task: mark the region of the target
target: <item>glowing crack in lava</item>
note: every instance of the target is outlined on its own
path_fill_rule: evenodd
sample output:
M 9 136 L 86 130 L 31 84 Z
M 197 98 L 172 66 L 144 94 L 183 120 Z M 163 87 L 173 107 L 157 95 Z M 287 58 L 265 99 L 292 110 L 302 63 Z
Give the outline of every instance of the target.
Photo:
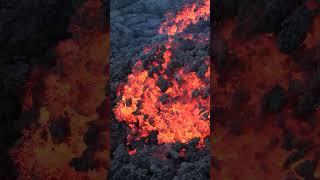
M 34 70 L 29 80 L 26 85 L 26 96 L 23 102 L 25 117 L 21 117 L 32 124 L 23 130 L 22 136 L 14 149 L 11 150 L 11 157 L 17 168 L 18 175 L 18 179 L 57 179 L 62 180 L 77 179 L 81 180 L 96 179 L 106 179 L 107 173 L 106 167 L 108 160 L 108 133 L 107 129 L 102 131 L 94 140 L 99 143 L 100 148 L 93 151 L 88 151 L 88 140 L 92 141 L 92 138 L 87 139 L 86 134 L 93 125 L 100 129 L 102 123 L 106 123 L 106 117 L 97 112 L 98 109 L 106 98 L 104 91 L 107 80 L 106 71 L 108 67 L 107 61 L 108 57 L 108 34 L 106 24 L 105 17 L 100 0 L 90 0 L 83 3 L 71 20 L 69 31 L 72 34 L 72 38 L 59 42 L 57 46 L 54 50 L 57 57 L 56 65 L 49 69 Z M 88 170 L 78 170 L 70 164 L 74 158 L 82 157 L 87 152 L 96 164 L 95 167 Z
M 173 49 L 179 44 L 174 41 L 174 35 L 182 32 L 190 25 L 195 24 L 202 19 L 208 19 L 210 11 L 209 12 L 210 0 L 204 0 L 186 6 L 173 17 L 168 17 L 168 19 L 161 24 L 159 32 L 161 34 L 166 33 L 168 36 L 168 40 L 161 51 L 160 47 L 155 54 L 164 60 L 158 73 L 154 73 L 152 76 L 148 75 L 148 70 L 144 70 L 142 60 L 138 60 L 134 66 L 131 74 L 129 75 L 126 83 L 118 88 L 117 96 L 121 98 L 113 110 L 117 120 L 126 122 L 131 129 L 128 139 L 129 143 L 133 138 L 138 139 L 142 137 L 147 137 L 151 131 L 158 131 L 158 144 L 179 142 L 186 143 L 196 137 L 200 138 L 200 145 L 203 145 L 205 139 L 210 133 L 210 116 L 209 112 L 210 102 L 210 97 L 203 98 L 203 96 L 193 97 L 193 90 L 199 90 L 202 92 L 209 87 L 210 70 L 209 66 L 205 74 L 204 78 L 200 79 L 195 72 L 190 72 L 183 68 L 176 69 L 175 76 L 180 78 L 179 82 L 174 78 L 167 76 L 166 71 L 173 55 Z M 163 103 L 159 100 L 164 97 L 169 97 L 169 102 Z M 159 62 L 153 62 L 150 68 L 159 67 Z M 168 88 L 161 88 L 160 83 L 168 83 Z M 209 57 L 204 61 L 208 66 L 209 62 Z M 144 52 L 147 54 L 149 50 L 147 47 Z

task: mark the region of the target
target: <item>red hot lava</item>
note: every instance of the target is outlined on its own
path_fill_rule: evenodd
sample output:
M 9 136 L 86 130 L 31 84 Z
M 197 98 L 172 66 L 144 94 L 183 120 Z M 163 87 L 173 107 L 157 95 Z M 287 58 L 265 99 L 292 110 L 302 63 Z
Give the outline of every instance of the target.
M 161 34 L 175 35 L 175 34 L 183 32 L 188 26 L 192 24 L 197 24 L 201 19 L 208 19 L 210 12 L 210 0 L 199 0 L 199 2 L 195 3 L 190 4 L 192 5 L 187 5 L 180 11 L 174 16 L 172 16 L 169 12 L 167 15 L 167 20 L 162 23 L 158 32 Z
M 96 109 L 100 107 L 101 103 L 106 99 L 104 89 L 107 81 L 106 70 L 108 66 L 107 62 L 108 56 L 108 45 L 106 42 L 109 38 L 108 33 L 106 30 L 105 17 L 100 0 L 90 0 L 83 3 L 71 20 L 71 24 L 68 28 L 73 37 L 60 42 L 55 49 L 57 57 L 57 65 L 49 69 L 43 69 L 39 72 L 35 70 L 30 79 L 26 84 L 26 96 L 23 102 L 23 109 L 27 115 L 23 117 L 32 122 L 30 126 L 22 131 L 22 136 L 14 149 L 11 150 L 12 159 L 17 168 L 18 175 L 17 179 L 57 179 L 61 180 L 74 179 L 82 180 L 95 179 L 106 179 L 107 175 L 106 164 L 107 166 L 109 152 L 107 138 L 109 131 L 105 130 L 100 134 L 102 139 L 94 139 L 103 145 L 103 148 L 94 152 L 93 158 L 98 164 L 96 168 L 85 171 L 79 171 L 69 164 L 73 159 L 81 156 L 88 146 L 84 141 L 87 132 L 90 124 L 101 124 L 105 122 L 107 117 L 99 115 Z M 51 130 L 52 124 L 58 123 L 66 119 L 70 126 L 67 136 L 58 142 L 55 141 L 54 134 Z M 31 117 L 28 115 L 28 110 L 33 109 L 39 113 Z
M 224 109 L 219 115 L 219 121 L 216 121 L 215 128 L 211 141 L 215 148 L 210 150 L 215 160 L 211 172 L 211 176 L 215 179 L 259 179 L 263 180 L 274 179 L 304 179 L 299 174 L 299 166 L 305 162 L 312 162 L 315 158 L 318 162 L 319 154 L 319 130 L 320 125 L 318 120 L 320 117 L 319 109 L 316 109 L 314 115 L 310 114 L 311 119 L 315 120 L 309 120 L 294 115 L 297 98 L 299 99 L 303 96 L 294 94 L 290 88 L 292 80 L 306 84 L 312 79 L 310 70 L 298 64 L 294 56 L 281 53 L 277 47 L 276 38 L 276 34 L 268 34 L 262 33 L 240 41 L 233 34 L 237 22 L 235 18 L 220 24 L 220 28 L 217 33 L 220 38 L 225 42 L 227 49 L 227 60 L 231 63 L 236 55 L 237 65 L 227 72 L 224 72 L 223 83 L 219 82 L 219 74 L 214 71 L 213 86 L 212 90 L 215 98 L 215 106 Z M 262 103 L 266 93 L 271 91 L 276 86 L 282 87 L 285 95 L 288 97 L 287 103 L 280 112 L 272 113 L 263 112 Z M 312 26 L 301 48 L 310 49 L 317 48 L 320 37 L 320 17 L 318 14 L 313 20 Z M 292 144 L 311 141 L 312 147 L 300 156 L 300 149 L 287 149 L 286 140 L 288 134 L 295 136 Z M 320 179 L 320 167 L 318 164 L 312 173 L 314 177 L 305 179 Z M 314 3 L 310 0 L 307 5 L 309 9 L 314 9 Z M 237 93 L 241 94 L 243 100 L 239 101 L 234 98 Z M 302 85 L 298 90 L 306 88 Z M 215 47 L 220 47 L 218 42 Z M 308 167 L 304 169 L 312 171 Z M 317 56 L 316 57 L 317 63 L 319 63 Z
M 162 64 L 162 68 L 158 74 L 154 74 L 152 77 L 148 76 L 148 70 L 143 69 L 142 61 L 138 60 L 128 78 L 127 82 L 118 89 L 117 96 L 122 97 L 113 110 L 117 120 L 126 122 L 131 129 L 128 139 L 129 143 L 134 138 L 139 139 L 139 138 L 148 136 L 151 131 L 158 131 L 158 143 L 173 143 L 178 142 L 186 143 L 196 137 L 200 138 L 200 144 L 203 145 L 203 141 L 210 133 L 210 117 L 209 112 L 210 102 L 210 98 L 204 99 L 200 97 L 192 98 L 192 92 L 196 89 L 204 89 L 209 87 L 210 69 L 205 73 L 205 80 L 199 79 L 195 72 L 189 72 L 182 68 L 178 69 L 176 73 L 181 79 L 183 83 L 179 83 L 166 75 L 165 72 L 171 60 L 173 55 L 172 51 L 175 47 L 177 43 L 173 40 L 173 36 L 184 31 L 190 25 L 198 23 L 202 19 L 208 19 L 210 11 L 210 0 L 198 0 L 200 1 L 186 6 L 174 16 L 169 17 L 160 25 L 159 34 L 168 34 L 168 40 L 165 44 L 165 49 L 162 57 L 164 61 Z M 162 78 L 172 84 L 167 90 L 162 90 L 156 83 Z M 158 100 L 164 95 L 174 99 L 167 103 L 163 103 Z M 145 48 L 145 53 L 148 54 L 149 48 Z M 158 66 L 158 63 L 153 63 L 152 67 Z M 155 53 L 159 56 L 160 49 Z M 206 110 L 198 106 L 207 107 Z M 209 64 L 209 58 L 205 62 Z M 134 113 L 138 110 L 139 114 Z

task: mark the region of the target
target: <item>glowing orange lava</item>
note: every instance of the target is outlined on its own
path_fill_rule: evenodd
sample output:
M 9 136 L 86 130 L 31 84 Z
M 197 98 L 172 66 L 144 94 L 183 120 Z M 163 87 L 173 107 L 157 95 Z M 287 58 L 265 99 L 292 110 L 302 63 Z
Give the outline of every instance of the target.
M 172 49 L 176 47 L 172 36 L 183 31 L 188 25 L 195 24 L 202 18 L 208 18 L 209 14 L 210 1 L 204 0 L 184 7 L 175 17 L 169 18 L 160 25 L 159 33 L 165 33 L 170 36 L 165 44 L 165 49 L 162 56 L 163 60 L 162 67 L 158 74 L 154 73 L 152 77 L 148 76 L 148 70 L 143 70 L 142 61 L 138 60 L 128 78 L 127 82 L 119 88 L 117 94 L 121 99 L 113 110 L 117 120 L 126 122 L 131 128 L 131 132 L 128 137 L 129 143 L 132 138 L 137 139 L 148 136 L 151 131 L 158 131 L 158 140 L 159 144 L 164 143 L 174 143 L 178 141 L 184 143 L 196 137 L 200 138 L 200 143 L 203 144 L 203 140 L 210 134 L 210 116 L 209 112 L 210 102 L 210 97 L 202 98 L 201 96 L 192 98 L 193 89 L 204 90 L 209 87 L 210 70 L 207 71 L 204 80 L 198 78 L 195 72 L 189 72 L 182 68 L 176 70 L 176 75 L 180 77 L 183 83 L 179 83 L 172 78 L 167 76 L 165 72 L 172 57 Z M 164 90 L 160 89 L 157 83 L 161 78 L 171 83 L 170 87 Z M 169 102 L 163 104 L 159 99 L 163 96 L 169 97 Z M 205 63 L 209 64 L 209 59 L 206 59 Z M 154 62 L 153 67 L 156 67 L 158 64 Z M 135 113 L 138 109 L 139 113 Z M 159 55 L 159 51 L 156 53 Z
M 211 153 L 216 161 L 215 168 L 211 168 L 211 179 L 259 179 L 263 180 L 274 179 L 300 179 L 294 169 L 298 164 L 307 160 L 311 160 L 318 158 L 319 148 L 319 136 L 320 126 L 319 121 L 316 121 L 311 125 L 293 115 L 294 109 L 295 97 L 289 96 L 289 85 L 292 80 L 297 80 L 303 84 L 307 82 L 310 78 L 309 72 L 298 65 L 292 56 L 281 53 L 277 47 L 275 34 L 260 34 L 256 36 L 252 36 L 244 41 L 240 41 L 232 35 L 234 29 L 237 22 L 233 20 L 222 22 L 218 36 L 225 40 L 229 50 L 227 56 L 226 61 L 232 61 L 233 56 L 237 57 L 237 64 L 229 71 L 223 74 L 223 83 L 218 82 L 219 76 L 217 72 L 213 72 L 214 76 L 213 81 L 213 87 L 212 91 L 215 96 L 215 101 L 214 106 L 223 108 L 223 112 L 219 115 L 219 120 L 215 121 L 215 129 L 210 143 L 216 148 L 211 149 Z M 309 151 L 302 157 L 293 162 L 290 167 L 285 168 L 284 164 L 295 151 L 288 151 L 283 148 L 283 128 L 293 134 L 299 141 L 307 139 L 312 141 L 315 148 Z M 281 86 L 288 97 L 288 103 L 280 113 L 264 113 L 261 105 L 264 95 L 277 85 Z M 311 49 L 317 47 L 319 38 L 320 18 L 318 15 L 314 20 L 311 31 L 303 43 L 306 48 Z M 240 91 L 245 93 L 247 98 L 240 104 L 235 105 L 234 94 Z M 320 168 L 318 165 L 314 174 L 316 179 L 320 178 Z M 312 118 L 318 120 L 320 116 L 318 108 Z M 314 7 L 314 4 L 309 2 L 308 6 Z
M 86 171 L 77 171 L 70 163 L 73 158 L 81 157 L 83 151 L 88 147 L 84 141 L 85 135 L 88 130 L 90 124 L 94 124 L 98 125 L 106 122 L 106 118 L 97 112 L 97 107 L 98 109 L 106 98 L 104 91 L 107 80 L 105 75 L 108 64 L 108 35 L 105 17 L 100 0 L 90 0 L 81 5 L 72 20 L 69 28 L 72 38 L 60 42 L 55 49 L 57 60 L 56 66 L 50 69 L 35 70 L 26 86 L 27 92 L 25 93 L 24 110 L 26 114 L 33 110 L 37 112 L 31 117 L 23 117 L 32 122 L 30 126 L 23 130 L 21 138 L 14 149 L 11 150 L 11 156 L 17 168 L 19 179 L 25 180 L 32 179 L 55 179 L 64 180 L 77 179 L 81 180 L 96 179 L 106 179 L 107 171 L 108 154 L 107 129 L 101 133 L 101 143 L 105 145 L 94 153 L 93 157 L 98 163 L 98 167 L 92 170 Z M 70 125 L 70 134 L 60 142 L 56 142 L 50 131 L 50 125 L 62 118 L 67 118 Z
M 161 34 L 175 35 L 175 34 L 183 32 L 189 25 L 198 23 L 201 19 L 208 19 L 208 18 L 210 14 L 210 0 L 199 0 L 201 1 L 187 5 L 173 17 L 172 17 L 170 13 L 168 15 L 167 20 L 162 23 L 158 32 Z

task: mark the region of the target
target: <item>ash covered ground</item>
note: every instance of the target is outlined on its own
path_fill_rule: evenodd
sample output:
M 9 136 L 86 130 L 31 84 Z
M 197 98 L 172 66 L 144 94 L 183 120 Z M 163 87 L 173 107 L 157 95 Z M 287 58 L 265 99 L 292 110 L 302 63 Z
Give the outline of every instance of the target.
M 165 53 L 165 43 L 168 39 L 168 35 L 159 34 L 158 30 L 161 24 L 166 18 L 166 12 L 176 13 L 183 8 L 185 4 L 198 3 L 197 1 L 174 1 L 166 0 L 162 1 L 148 0 L 117 0 L 111 1 L 110 14 L 111 34 L 110 83 L 109 89 L 111 96 L 111 107 L 115 108 L 121 99 L 121 95 L 117 94 L 118 88 L 130 79 L 128 75 L 135 72 L 136 67 L 140 71 L 147 70 L 148 77 L 158 77 L 162 69 L 152 68 L 152 64 L 164 65 L 166 61 L 162 58 Z M 158 131 L 150 131 L 147 136 L 143 136 L 138 139 L 129 140 L 128 135 L 132 136 L 132 131 L 133 123 L 129 127 L 127 123 L 113 116 L 111 124 L 110 141 L 111 145 L 110 154 L 111 163 L 110 164 L 109 179 L 173 179 L 177 180 L 184 179 L 209 179 L 210 165 L 209 138 L 204 138 L 202 144 L 202 148 L 197 147 L 200 143 L 200 138 L 194 138 L 184 143 L 179 142 L 173 143 L 163 143 L 159 144 Z M 180 68 L 187 69 L 187 71 L 194 74 L 196 78 L 209 84 L 209 78 L 205 75 L 209 70 L 207 62 L 209 42 L 205 40 L 201 43 L 185 38 L 187 34 L 192 34 L 199 40 L 205 39 L 209 37 L 210 28 L 208 20 L 201 20 L 196 24 L 191 24 L 181 35 L 173 36 L 173 41 L 179 44 L 172 52 L 173 61 L 167 64 L 166 76 L 174 78 L 176 71 Z M 193 96 L 205 99 L 209 96 L 209 88 L 200 90 L 192 89 Z M 157 85 L 163 93 L 172 86 L 166 79 L 157 81 Z M 173 100 L 169 97 L 164 95 L 158 101 L 164 104 Z M 126 101 L 127 106 L 131 105 L 133 101 Z M 209 121 L 208 117 L 203 116 L 205 121 Z M 175 81 L 180 81 L 177 75 Z M 141 66 L 137 65 L 140 59 Z M 140 112 L 134 112 L 135 116 Z M 146 54 L 146 46 L 148 50 Z M 144 116 L 146 120 L 149 118 Z

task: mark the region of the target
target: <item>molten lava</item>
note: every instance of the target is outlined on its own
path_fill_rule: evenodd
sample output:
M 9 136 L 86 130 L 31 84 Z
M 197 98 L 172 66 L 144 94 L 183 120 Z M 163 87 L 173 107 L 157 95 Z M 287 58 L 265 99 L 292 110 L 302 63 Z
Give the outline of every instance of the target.
M 210 0 L 204 0 L 186 6 L 174 16 L 170 17 L 160 25 L 159 34 L 168 34 L 168 40 L 164 45 L 164 50 L 159 49 L 154 56 L 161 56 L 163 63 L 154 62 L 148 67 L 149 69 L 161 66 L 159 72 L 152 75 L 148 75 L 148 70 L 144 69 L 142 60 L 138 60 L 133 68 L 132 73 L 128 77 L 127 82 L 118 88 L 117 96 L 121 97 L 117 104 L 113 110 L 117 120 L 126 122 L 131 129 L 128 139 L 129 143 L 133 138 L 138 139 L 142 137 L 147 137 L 151 131 L 158 131 L 158 143 L 173 143 L 178 142 L 186 143 L 196 137 L 200 138 L 200 144 L 204 144 L 204 140 L 210 133 L 210 116 L 209 112 L 210 102 L 210 97 L 204 98 L 200 96 L 193 98 L 193 90 L 199 90 L 202 92 L 209 87 L 210 69 L 208 69 L 203 79 L 200 79 L 195 72 L 191 72 L 183 68 L 175 69 L 176 73 L 175 75 L 179 80 L 168 76 L 165 72 L 174 55 L 172 50 L 178 45 L 174 40 L 174 35 L 181 33 L 190 25 L 199 22 L 201 18 L 205 19 L 209 18 Z M 162 89 L 158 82 L 168 82 L 168 88 Z M 167 98 L 167 102 L 163 103 L 160 99 L 164 97 Z M 146 55 L 150 52 L 150 48 L 145 48 Z M 205 63 L 209 64 L 209 59 L 206 59 Z
M 206 20 L 207 20 L 210 14 L 210 0 L 199 0 L 198 2 L 186 5 L 185 7 L 174 16 L 170 13 L 167 14 L 167 20 L 162 23 L 158 32 L 161 34 L 167 34 L 172 36 L 178 33 L 179 33 L 183 32 L 186 28 L 192 24 L 197 24 L 201 19 Z
M 55 49 L 57 58 L 56 65 L 51 69 L 47 69 L 35 70 L 26 85 L 26 95 L 23 108 L 26 115 L 21 118 L 31 123 L 30 127 L 23 130 L 21 139 L 14 149 L 11 150 L 12 159 L 16 165 L 19 176 L 17 179 L 106 179 L 107 172 L 106 168 L 108 160 L 108 144 L 107 139 L 108 133 L 105 129 L 100 135 L 100 139 L 93 139 L 102 144 L 102 148 L 95 150 L 92 158 L 97 162 L 97 166 L 93 169 L 85 171 L 78 171 L 70 164 L 74 158 L 81 157 L 88 145 L 84 140 L 90 124 L 100 124 L 107 119 L 96 111 L 106 99 L 104 91 L 107 80 L 105 75 L 107 67 L 108 49 L 108 33 L 106 30 L 106 19 L 103 11 L 101 2 L 98 0 L 90 0 L 81 5 L 76 14 L 71 20 L 71 24 L 69 28 L 72 38 L 60 42 Z
M 320 129 L 319 118 L 319 110 L 316 110 L 314 114 L 310 116 L 316 120 L 311 123 L 295 116 L 294 114 L 297 98 L 302 95 L 292 94 L 292 82 L 299 82 L 306 85 L 310 79 L 310 72 L 302 67 L 294 60 L 294 56 L 281 53 L 277 47 L 276 38 L 276 34 L 263 34 L 253 35 L 243 41 L 234 36 L 233 32 L 237 23 L 235 19 L 231 19 L 220 24 L 216 35 L 221 38 L 227 47 L 226 56 L 226 61 L 231 64 L 228 70 L 219 73 L 214 71 L 213 86 L 212 90 L 215 100 L 214 107 L 221 109 L 215 124 L 215 130 L 211 139 L 211 143 L 214 147 L 211 153 L 213 156 L 213 168 L 211 170 L 211 176 L 215 179 L 304 179 L 299 178 L 295 168 L 300 164 L 308 160 L 318 159 L 319 148 L 319 141 L 317 137 Z M 272 113 L 263 112 L 262 103 L 265 94 L 271 91 L 275 86 L 282 87 L 284 96 L 288 98 L 287 103 L 280 112 Z M 311 30 L 303 44 L 306 49 L 313 48 L 317 48 L 319 40 L 320 17 L 318 15 L 314 20 Z M 303 143 L 311 141 L 311 148 L 304 150 L 303 155 L 297 155 L 296 152 L 302 153 L 295 149 L 289 150 L 283 147 L 285 143 L 284 136 L 288 132 L 294 136 L 294 145 L 304 147 Z M 320 168 L 318 164 L 314 174 L 316 179 L 320 178 Z M 303 92 L 303 85 L 296 90 Z M 214 47 L 222 47 L 222 43 Z M 319 64 L 319 58 L 316 63 Z

